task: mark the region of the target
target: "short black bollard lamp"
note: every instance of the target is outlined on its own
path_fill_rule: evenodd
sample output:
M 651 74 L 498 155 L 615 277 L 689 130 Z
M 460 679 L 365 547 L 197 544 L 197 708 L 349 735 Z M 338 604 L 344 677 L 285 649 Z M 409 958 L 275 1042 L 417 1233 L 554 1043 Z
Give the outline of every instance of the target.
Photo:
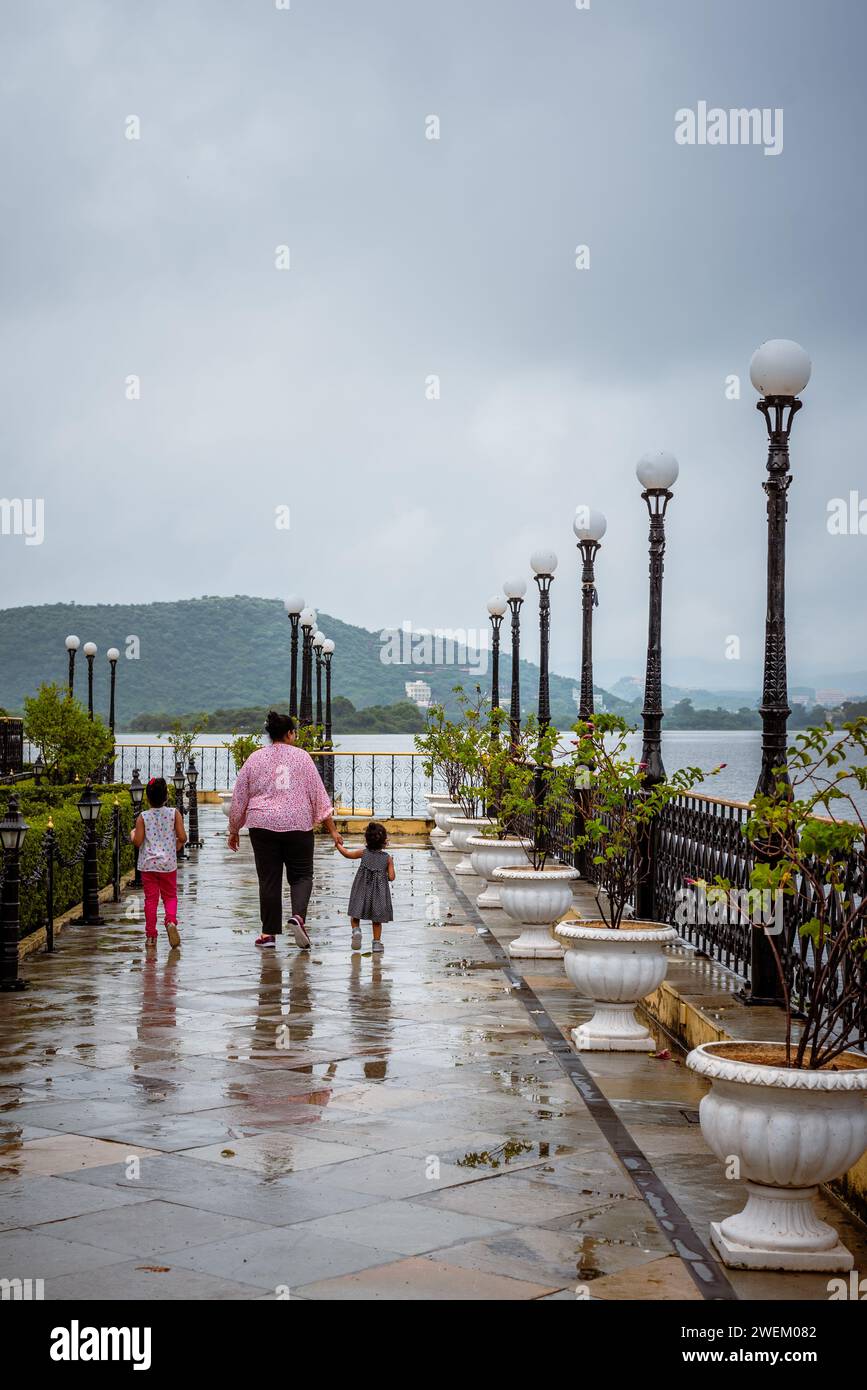
M 34 782 L 37 787 L 41 785 L 41 779 L 45 769 L 45 765 L 42 759 L 41 754 L 37 754 L 37 757 L 33 766 Z
M 83 884 L 82 917 L 76 921 L 78 925 L 101 925 L 104 921 L 100 914 L 99 901 L 97 826 L 102 807 L 102 802 L 89 780 L 77 804 L 80 817 L 84 825 L 85 841 L 83 867 Z
M 132 805 L 134 823 L 142 811 L 145 789 L 141 782 L 139 768 L 135 766 L 129 786 L 129 793 Z M 135 866 L 133 883 L 135 887 L 140 887 L 142 883 L 140 871 L 138 865 L 139 848 L 135 846 L 134 853 Z
M 190 754 L 187 770 L 188 812 L 189 821 L 188 844 L 190 848 L 201 848 L 203 843 L 199 835 L 197 788 L 198 772 L 194 757 Z
M 582 638 L 579 718 L 585 721 L 591 719 L 594 713 L 594 696 L 592 638 L 593 611 L 598 602 L 595 580 L 595 560 L 607 528 L 607 521 L 603 514 L 581 504 L 576 510 L 573 527 L 583 562 L 581 595 L 582 601 Z
M 0 989 L 4 992 L 21 991 L 27 983 L 19 974 L 20 904 L 20 853 L 28 826 L 20 812 L 18 799 L 14 795 L 10 797 L 6 814 L 0 821 L 0 837 L 4 858 L 4 874 L 0 899 Z
M 511 613 L 511 688 L 510 711 L 510 737 L 513 750 L 517 748 L 520 736 L 521 717 L 519 664 L 520 660 L 520 611 L 526 592 L 526 581 L 520 578 L 507 581 L 504 585 L 504 591 Z
M 172 779 L 175 791 L 175 806 L 183 821 L 185 811 L 184 800 L 185 774 L 180 762 L 175 763 L 175 771 Z M 187 858 L 184 852 L 183 845 L 178 849 L 177 857 L 179 860 Z

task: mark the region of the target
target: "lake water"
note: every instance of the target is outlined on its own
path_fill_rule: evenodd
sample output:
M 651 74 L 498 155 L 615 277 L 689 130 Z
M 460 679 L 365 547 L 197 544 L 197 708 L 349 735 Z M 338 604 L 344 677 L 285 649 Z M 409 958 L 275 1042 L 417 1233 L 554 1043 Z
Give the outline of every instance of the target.
M 709 774 L 714 767 L 726 764 L 716 776 L 707 776 L 699 789 L 706 794 L 733 800 L 748 801 L 755 788 L 761 762 L 761 734 L 757 731 L 673 731 L 663 735 L 663 758 L 667 772 L 690 766 L 700 767 Z M 196 743 L 202 750 L 203 786 L 226 787 L 234 781 L 233 769 L 223 746 L 230 734 L 207 733 L 197 738 Z M 376 752 L 414 752 L 413 735 L 377 735 L 347 734 L 335 736 L 335 751 L 360 754 Z M 170 760 L 159 747 L 141 754 L 141 776 L 145 776 L 149 757 L 152 773 L 171 774 Z M 118 734 L 117 743 L 128 747 L 167 743 L 155 734 Z M 629 750 L 636 758 L 641 754 L 641 735 L 630 736 Z M 132 764 L 127 753 L 123 759 L 123 777 L 131 775 Z M 867 813 L 867 797 L 863 793 L 857 800 L 863 814 Z M 359 776 L 366 774 L 359 759 Z M 338 759 L 337 767 L 348 760 Z

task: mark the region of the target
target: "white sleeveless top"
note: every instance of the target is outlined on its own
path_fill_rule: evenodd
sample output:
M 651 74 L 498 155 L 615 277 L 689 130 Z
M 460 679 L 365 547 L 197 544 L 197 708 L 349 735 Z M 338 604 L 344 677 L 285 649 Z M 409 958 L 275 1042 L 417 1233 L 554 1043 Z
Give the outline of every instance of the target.
M 140 871 L 161 872 L 170 872 L 177 868 L 177 856 L 175 830 L 175 809 L 172 805 L 145 810 L 141 813 L 145 827 L 145 839 L 139 850 L 138 865 Z

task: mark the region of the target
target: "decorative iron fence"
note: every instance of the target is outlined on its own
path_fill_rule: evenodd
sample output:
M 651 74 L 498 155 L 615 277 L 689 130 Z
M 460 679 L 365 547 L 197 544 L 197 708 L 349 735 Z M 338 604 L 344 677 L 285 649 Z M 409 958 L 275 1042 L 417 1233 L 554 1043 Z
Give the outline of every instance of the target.
M 423 770 L 424 755 L 411 752 L 375 752 L 334 750 L 312 754 L 337 809 L 348 814 L 387 818 L 413 818 L 427 815 L 426 798 L 429 793 L 445 790 L 439 777 L 426 777 Z M 161 775 L 170 781 L 174 771 L 174 754 L 170 745 L 163 743 L 117 744 L 115 750 L 115 778 L 128 783 L 136 766 L 143 782 Z M 237 775 L 230 751 L 223 743 L 195 745 L 192 754 L 198 773 L 198 791 L 228 791 L 233 788 Z

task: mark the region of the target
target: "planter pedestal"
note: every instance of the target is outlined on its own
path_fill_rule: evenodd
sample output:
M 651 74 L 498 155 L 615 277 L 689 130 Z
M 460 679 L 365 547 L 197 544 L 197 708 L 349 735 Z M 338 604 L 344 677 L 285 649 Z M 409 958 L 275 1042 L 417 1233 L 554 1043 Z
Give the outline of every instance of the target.
M 812 1202 L 818 1192 L 817 1186 L 786 1189 L 770 1187 L 747 1181 L 746 1185 L 748 1196 L 747 1204 L 741 1212 L 720 1222 L 711 1223 L 711 1240 L 725 1265 L 732 1268 L 770 1270 L 847 1272 L 853 1268 L 854 1256 L 840 1241 L 836 1231 L 819 1217 Z
M 576 1051 L 603 1051 L 656 1052 L 656 1044 L 648 1029 L 636 1018 L 634 1002 L 617 1003 L 596 1001 L 596 1008 L 591 1021 L 573 1028 L 571 1035 Z

